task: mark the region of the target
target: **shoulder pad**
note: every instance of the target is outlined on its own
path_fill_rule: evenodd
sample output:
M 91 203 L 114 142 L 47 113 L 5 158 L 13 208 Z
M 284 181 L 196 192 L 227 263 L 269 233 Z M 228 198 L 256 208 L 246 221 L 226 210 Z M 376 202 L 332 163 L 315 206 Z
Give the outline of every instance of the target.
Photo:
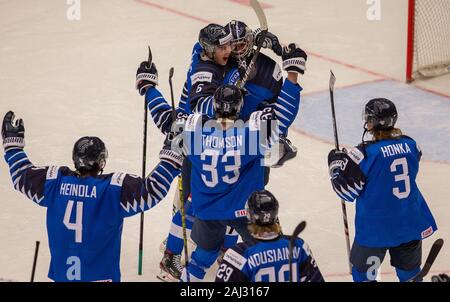
M 47 171 L 46 178 L 48 180 L 53 180 L 57 178 L 58 174 L 58 172 L 60 168 L 59 166 L 49 166 Z
M 123 182 L 127 174 L 122 172 L 116 172 L 112 174 L 111 180 L 110 184 L 116 186 L 122 187 Z
M 361 149 L 359 147 L 355 147 L 347 151 L 347 153 L 348 157 L 352 159 L 353 161 L 354 162 L 359 165 L 361 162 L 365 157 L 363 150 L 359 150 Z
M 191 131 L 191 132 L 195 131 L 200 120 L 201 123 L 200 126 L 202 125 L 204 120 L 205 120 L 205 117 L 208 118 L 202 114 L 198 113 L 194 113 L 194 114 L 189 115 L 186 121 L 185 126 L 185 131 Z
M 235 247 L 232 247 L 227 250 L 223 258 L 224 261 L 226 261 L 232 265 L 240 270 L 242 270 L 245 265 L 247 261 L 243 254 L 242 254 L 235 249 Z

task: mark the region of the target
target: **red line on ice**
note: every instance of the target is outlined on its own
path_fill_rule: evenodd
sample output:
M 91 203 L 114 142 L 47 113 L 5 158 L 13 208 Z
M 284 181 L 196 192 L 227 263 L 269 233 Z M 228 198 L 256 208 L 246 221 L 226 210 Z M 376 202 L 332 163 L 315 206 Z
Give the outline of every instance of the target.
M 247 6 L 250 6 L 250 0 L 229 0 L 227 1 L 232 2 Z M 273 8 L 273 6 L 265 3 L 259 2 L 262 8 L 264 9 L 268 9 Z

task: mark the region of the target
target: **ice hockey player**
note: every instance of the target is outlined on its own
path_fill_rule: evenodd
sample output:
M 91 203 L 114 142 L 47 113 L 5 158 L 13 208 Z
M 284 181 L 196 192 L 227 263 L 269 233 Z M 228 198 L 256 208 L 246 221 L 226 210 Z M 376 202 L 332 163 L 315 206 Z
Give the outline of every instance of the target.
M 231 21 L 221 32 L 220 25 L 211 24 L 200 30 L 199 41 L 194 47 L 191 64 L 181 98 L 177 113 L 178 117 L 193 110 L 211 116 L 215 116 L 211 103 L 212 95 L 206 96 L 205 91 L 214 91 L 220 81 L 235 81 L 239 75 L 235 61 L 250 61 L 253 54 L 253 33 L 243 22 Z M 300 65 L 292 64 L 286 65 L 289 81 L 282 82 L 281 69 L 273 60 L 261 53 L 257 63 L 258 72 L 257 77 L 253 76 L 246 87 L 251 93 L 245 94 L 242 118 L 246 121 L 252 112 L 276 101 L 280 93 L 280 100 L 274 109 L 284 134 L 294 119 L 290 118 L 298 113 L 298 105 L 292 106 L 292 103 L 300 104 L 300 93 L 302 89 L 297 83 L 297 74 L 303 74 L 306 54 L 293 43 L 289 47 L 285 48 L 282 57 L 285 62 L 302 61 Z M 165 134 L 172 124 L 171 109 L 157 89 L 147 89 L 154 87 L 157 83 L 157 73 L 155 65 L 151 70 L 146 69 L 147 62 L 142 62 L 137 74 L 137 87 L 142 95 L 145 91 L 150 114 L 157 125 Z M 178 211 L 173 218 L 166 250 L 160 268 L 171 275 L 164 274 L 160 278 L 171 280 L 178 278 L 179 260 L 182 249 L 181 226 L 181 215 Z M 229 60 L 227 64 L 232 67 L 223 66 L 224 60 L 218 61 L 216 52 L 221 50 L 219 40 L 228 40 L 230 31 L 234 34 L 230 44 L 234 50 L 230 53 L 234 59 L 234 63 Z M 186 208 L 188 231 L 191 227 L 191 211 L 189 199 L 189 175 L 183 171 L 183 192 Z M 268 33 L 264 45 L 278 50 L 281 56 L 282 50 L 275 35 Z M 232 235 L 232 231 L 228 230 L 225 244 L 233 245 L 238 238 Z M 188 96 L 192 85 L 196 87 L 192 103 Z M 225 70 L 232 69 L 236 72 L 230 71 L 227 79 L 221 79 Z M 192 108 L 185 104 L 198 104 Z M 199 91 L 203 97 L 197 96 Z M 146 79 L 153 79 L 152 83 Z M 206 73 L 208 77 L 203 77 Z
M 102 140 L 93 136 L 82 137 L 75 143 L 72 154 L 75 171 L 65 167 L 53 166 L 37 167 L 32 164 L 23 149 L 25 145 L 24 135 L 25 131 L 22 119 L 15 121 L 13 112 L 9 111 L 4 117 L 1 130 L 5 155 L 15 189 L 22 193 L 37 204 L 47 208 L 47 228 L 51 258 L 48 277 L 55 281 L 109 281 L 113 282 L 120 281 L 120 254 L 123 219 L 154 207 L 166 196 L 172 181 L 179 173 L 182 157 L 171 150 L 168 140 L 160 153 L 160 161 L 149 175 L 144 179 L 138 176 L 119 172 L 107 174 L 102 174 L 108 154 L 106 147 Z
M 435 221 L 416 183 L 416 178 L 422 153 L 417 143 L 411 138 L 402 134 L 401 130 L 395 127 L 398 115 L 396 107 L 392 101 L 384 98 L 376 98 L 369 101 L 365 106 L 363 113 L 365 124 L 362 144 L 348 151 L 331 150 L 328 156 L 328 163 L 332 186 L 339 197 L 346 201 L 356 201 L 355 236 L 351 252 L 352 275 L 355 282 L 375 281 L 378 270 L 388 250 L 391 257 L 391 265 L 395 268 L 399 281 L 406 281 L 412 278 L 420 271 L 422 252 L 422 240 L 433 234 L 437 229 Z M 367 131 L 372 135 L 372 139 L 368 141 L 363 141 Z
M 231 50 L 230 42 L 232 37 L 225 27 L 212 23 L 201 29 L 199 33 L 199 42 L 194 49 L 189 75 L 183 90 L 179 105 L 176 109 L 176 116 L 179 120 L 187 116 L 186 114 L 191 112 L 190 106 L 186 103 L 192 83 L 195 84 L 199 81 L 209 80 L 211 88 L 205 88 L 205 91 L 209 90 L 213 94 L 216 87 L 222 83 L 227 63 L 230 56 Z M 167 102 L 159 91 L 155 87 L 158 82 L 158 75 L 155 63 L 148 69 L 148 63 L 145 61 L 140 64 L 136 74 L 136 87 L 141 95 L 145 95 L 150 114 L 157 127 L 165 134 L 173 131 L 172 108 Z M 172 218 L 172 222 L 163 257 L 160 263 L 161 272 L 157 277 L 164 281 L 178 281 L 180 277 L 182 268 L 180 261 L 183 248 L 183 242 L 181 224 L 181 212 L 178 210 Z M 186 226 L 188 234 L 192 227 L 192 209 L 190 199 L 189 162 L 185 162 L 183 170 L 183 198 L 185 202 Z
M 247 204 L 247 215 L 249 223 L 248 228 L 252 236 L 251 240 L 240 243 L 233 247 L 228 249 L 218 270 L 216 276 L 216 282 L 289 282 L 290 278 L 289 257 L 289 243 L 291 236 L 283 235 L 278 217 L 279 205 L 278 201 L 272 193 L 266 190 L 261 190 L 253 193 L 250 197 Z M 294 247 L 292 261 L 292 282 L 325 282 L 308 245 L 302 239 L 296 238 Z
M 248 198 L 253 192 L 264 188 L 264 166 L 260 161 L 280 138 L 276 133 L 279 129 L 272 107 L 254 112 L 247 123 L 239 119 L 239 113 L 243 103 L 242 91 L 234 85 L 222 85 L 216 91 L 213 98 L 215 118 L 210 120 L 206 115 L 196 114 L 191 114 L 187 120 L 183 135 L 183 145 L 186 149 L 186 155 L 192 165 L 191 185 L 193 210 L 195 214 L 195 218 L 191 235 L 197 246 L 195 251 L 191 255 L 191 261 L 188 266 L 189 276 L 190 281 L 199 281 L 203 279 L 206 271 L 216 259 L 224 239 L 226 225 L 235 228 L 243 240 L 249 240 L 251 236 L 247 229 L 245 210 L 245 204 Z M 296 155 L 296 150 L 282 148 L 276 156 L 278 167 Z M 186 267 L 182 275 L 182 280 L 187 281 Z

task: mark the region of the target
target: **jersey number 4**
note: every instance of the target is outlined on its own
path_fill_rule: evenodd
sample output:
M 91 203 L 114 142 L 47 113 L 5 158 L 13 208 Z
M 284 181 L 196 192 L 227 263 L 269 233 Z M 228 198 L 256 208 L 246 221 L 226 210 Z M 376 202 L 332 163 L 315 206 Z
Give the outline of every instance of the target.
M 395 175 L 394 178 L 395 182 L 400 182 L 400 181 L 404 182 L 404 185 L 405 191 L 400 191 L 400 188 L 396 187 L 393 188 L 393 193 L 397 198 L 402 199 L 406 198 L 409 196 L 410 192 L 410 182 L 407 159 L 404 157 L 397 159 L 393 161 L 390 167 L 390 171 L 393 173 L 397 172 L 397 167 L 400 166 L 402 167 L 402 173 L 400 174 Z
M 225 173 L 230 172 L 224 175 L 221 179 L 224 183 L 232 184 L 236 182 L 239 178 L 240 174 L 239 169 L 241 165 L 240 154 L 239 150 L 228 150 L 221 158 L 221 163 L 224 165 Z M 206 186 L 210 187 L 214 187 L 218 184 L 219 180 L 218 172 L 217 168 L 219 159 L 219 150 L 207 149 L 201 154 L 201 160 L 206 161 L 208 156 L 210 159 L 211 157 L 210 164 L 202 164 L 202 171 L 205 172 L 209 172 L 210 176 L 210 180 L 204 173 L 202 173 L 201 177 Z M 233 163 L 229 163 L 230 160 Z
M 80 243 L 82 242 L 82 226 L 83 206 L 83 202 L 79 201 L 76 202 L 76 209 L 75 222 L 70 222 L 70 220 L 73 208 L 74 202 L 73 200 L 69 200 L 67 204 L 63 221 L 64 225 L 70 230 L 74 230 L 75 232 L 75 242 Z

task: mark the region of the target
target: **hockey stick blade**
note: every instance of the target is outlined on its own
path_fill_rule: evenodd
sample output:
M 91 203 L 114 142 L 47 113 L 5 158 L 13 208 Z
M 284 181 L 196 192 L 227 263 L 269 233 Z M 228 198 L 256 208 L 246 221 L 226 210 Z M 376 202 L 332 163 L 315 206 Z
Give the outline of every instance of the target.
M 258 20 L 260 24 L 261 34 L 260 32 L 261 37 L 257 46 L 256 50 L 254 52 L 252 59 L 248 65 L 247 69 L 245 71 L 244 75 L 241 80 L 237 85 L 241 90 L 245 85 L 254 67 L 266 35 L 268 31 L 267 19 L 263 10 L 261 6 L 257 0 L 251 0 L 250 4 L 257 16 Z
M 334 91 L 334 87 L 336 80 L 336 78 L 332 70 L 330 70 L 330 74 L 329 87 L 330 91 Z
M 268 30 L 268 26 L 266 17 L 264 12 L 260 4 L 257 0 L 251 0 L 250 3 L 251 6 L 254 10 L 256 14 L 260 24 L 261 31 Z
M 442 238 L 438 238 L 433 244 L 430 250 L 424 265 L 420 272 L 415 276 L 409 280 L 407 281 L 410 282 L 418 282 L 422 280 L 429 272 L 442 247 L 444 243 L 444 241 Z
M 152 60 L 152 54 L 150 46 L 148 46 L 149 55 L 148 56 L 148 60 L 147 69 L 150 69 L 151 68 Z
M 306 221 L 303 221 L 299 223 L 294 230 L 291 237 L 289 241 L 289 277 L 290 282 L 293 282 L 293 272 L 292 268 L 293 252 L 295 242 L 298 237 L 299 234 L 305 229 L 306 225 Z

